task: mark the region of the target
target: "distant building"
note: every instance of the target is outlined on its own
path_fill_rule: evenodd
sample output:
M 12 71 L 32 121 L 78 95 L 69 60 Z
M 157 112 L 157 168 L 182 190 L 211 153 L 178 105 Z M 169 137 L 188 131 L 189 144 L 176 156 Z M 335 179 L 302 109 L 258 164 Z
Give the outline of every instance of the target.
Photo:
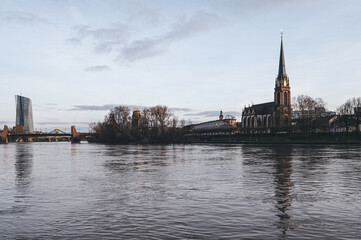
M 140 110 L 137 109 L 133 111 L 132 118 L 132 128 L 133 134 L 134 132 L 137 136 L 139 133 L 139 132 L 141 121 L 141 115 Z
M 337 115 L 332 119 L 330 121 L 330 132 L 361 132 L 361 116 L 356 113 L 354 114 L 346 115 Z
M 291 94 L 290 90 L 289 79 L 286 74 L 285 65 L 285 61 L 283 47 L 283 38 L 281 35 L 281 43 L 278 75 L 275 82 L 274 95 L 274 101 L 260 104 L 253 105 L 249 107 L 245 107 L 242 112 L 242 128 L 244 132 L 253 131 L 251 132 L 265 133 L 270 132 L 270 128 L 283 128 L 283 129 L 291 127 L 292 118 L 291 111 Z
M 323 107 L 316 107 L 310 110 L 292 111 L 292 122 L 293 130 L 292 128 L 293 133 L 314 133 L 331 132 L 331 124 L 337 119 L 336 112 L 329 111 Z
M 355 106 L 354 111 L 356 118 L 356 124 L 357 132 L 361 132 L 361 107 L 356 107 Z
M 224 112 L 220 111 L 219 120 L 223 120 L 224 118 L 223 113 Z
M 236 119 L 232 116 L 228 114 L 225 119 L 222 111 L 220 111 L 219 120 L 210 121 L 197 124 L 194 124 L 186 126 L 182 129 L 188 132 L 192 132 L 193 134 L 200 135 L 228 135 L 235 134 L 237 129 L 237 123 Z
M 34 131 L 33 118 L 32 103 L 31 99 L 21 96 L 17 95 L 15 96 L 16 108 L 16 125 L 17 129 L 21 129 L 22 126 L 26 132 L 32 132 Z

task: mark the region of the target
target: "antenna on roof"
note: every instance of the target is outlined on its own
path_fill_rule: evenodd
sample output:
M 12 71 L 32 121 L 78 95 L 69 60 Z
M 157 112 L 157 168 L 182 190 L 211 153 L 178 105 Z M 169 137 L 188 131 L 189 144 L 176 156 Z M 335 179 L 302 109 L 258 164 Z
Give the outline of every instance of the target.
M 282 28 L 280 32 L 281 36 L 281 39 L 283 39 L 283 36 L 284 32 Z

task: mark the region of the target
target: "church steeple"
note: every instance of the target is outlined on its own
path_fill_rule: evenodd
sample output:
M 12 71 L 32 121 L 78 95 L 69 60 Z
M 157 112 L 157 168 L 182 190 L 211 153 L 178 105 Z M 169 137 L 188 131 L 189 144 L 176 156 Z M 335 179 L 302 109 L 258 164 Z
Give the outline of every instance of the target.
M 291 125 L 291 94 L 290 90 L 289 79 L 286 74 L 284 54 L 283 47 L 283 31 L 281 31 L 281 46 L 280 51 L 279 68 L 278 75 L 276 81 L 274 96 L 274 101 L 276 109 L 275 112 L 275 127 L 287 127 Z
M 284 58 L 283 43 L 283 31 L 281 31 L 281 45 L 280 52 L 279 67 L 278 78 L 282 78 L 288 76 L 286 75 L 285 62 Z

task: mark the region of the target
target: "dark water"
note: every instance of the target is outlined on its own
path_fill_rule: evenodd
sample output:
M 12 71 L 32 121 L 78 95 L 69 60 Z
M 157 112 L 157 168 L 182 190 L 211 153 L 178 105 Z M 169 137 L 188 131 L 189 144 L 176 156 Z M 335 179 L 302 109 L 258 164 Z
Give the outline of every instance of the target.
M 0 239 L 208 239 L 361 239 L 361 145 L 331 145 L 327 146 L 295 145 L 268 146 L 246 145 L 186 145 L 164 146 L 110 146 L 87 144 L 54 143 L 0 144 Z

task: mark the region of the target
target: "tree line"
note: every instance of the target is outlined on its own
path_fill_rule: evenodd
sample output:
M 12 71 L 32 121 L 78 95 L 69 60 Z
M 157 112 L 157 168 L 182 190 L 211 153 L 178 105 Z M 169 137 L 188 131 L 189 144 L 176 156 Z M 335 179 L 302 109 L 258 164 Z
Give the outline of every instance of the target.
M 133 142 L 142 143 L 169 143 L 174 141 L 181 136 L 181 129 L 185 124 L 185 120 L 179 121 L 177 116 L 172 113 L 167 106 L 159 105 L 153 107 L 145 108 L 142 111 L 138 110 L 134 110 L 132 114 L 129 107 L 120 105 L 110 110 L 110 112 L 105 116 L 104 121 L 90 124 L 90 128 L 91 132 L 95 133 L 96 139 L 97 142 L 112 143 L 135 143 Z
M 328 127 L 328 123 L 326 127 L 324 119 L 327 115 L 326 104 L 322 98 L 313 98 L 307 95 L 300 95 L 291 99 L 293 100 L 291 104 L 293 115 L 293 122 L 296 122 L 295 126 L 293 126 L 294 130 L 308 133 L 312 132 L 316 129 Z
M 340 116 L 340 121 L 344 123 L 344 124 L 348 133 L 350 127 L 356 127 L 356 131 L 359 131 L 358 127 L 360 123 L 361 117 L 361 97 L 357 97 L 359 98 L 353 98 L 349 99 L 343 104 L 339 107 L 337 108 L 337 112 Z
M 96 134 L 95 141 L 106 143 L 170 143 L 180 139 L 184 133 L 182 129 L 187 123 L 184 119 L 179 121 L 177 116 L 174 115 L 167 106 L 159 105 L 153 107 L 145 108 L 141 111 L 137 110 L 131 111 L 129 107 L 121 105 L 110 110 L 102 122 L 90 123 L 90 131 Z M 357 98 L 352 98 L 348 100 L 333 112 L 327 111 L 326 104 L 322 98 L 313 98 L 307 95 L 300 95 L 292 99 L 292 105 L 293 120 L 292 131 L 297 132 L 310 133 L 320 131 L 329 131 L 330 127 L 330 119 L 333 118 L 344 126 L 347 132 L 352 127 L 358 131 L 358 127 L 361 121 L 361 97 Z
M 303 132 L 312 132 L 316 129 L 321 131 L 329 128 L 329 121 L 331 117 L 334 117 L 335 122 L 337 122 L 345 127 L 346 133 L 352 127 L 358 131 L 358 127 L 360 123 L 361 117 L 361 97 L 348 99 L 345 103 L 338 107 L 335 112 L 327 111 L 326 104 L 322 98 L 313 98 L 307 95 L 300 95 L 293 98 L 292 101 L 292 109 L 293 115 L 297 118 L 293 121 L 296 122 L 296 128 Z

